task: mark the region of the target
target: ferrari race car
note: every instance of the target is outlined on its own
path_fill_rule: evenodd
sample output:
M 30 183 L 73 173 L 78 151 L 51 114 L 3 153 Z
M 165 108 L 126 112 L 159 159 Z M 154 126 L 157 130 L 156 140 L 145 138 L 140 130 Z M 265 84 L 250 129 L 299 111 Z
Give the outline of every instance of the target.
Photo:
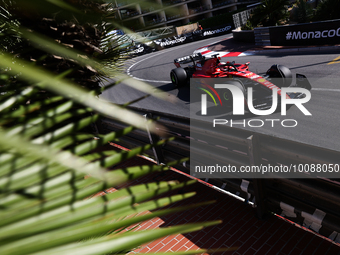
M 204 57 L 199 53 L 192 55 L 183 57 L 173 60 L 176 68 L 171 70 L 170 77 L 173 84 L 177 87 L 188 85 L 190 81 L 190 78 L 229 78 L 230 81 L 228 82 L 238 87 L 243 93 L 245 97 L 247 96 L 246 89 L 251 86 L 253 90 L 253 104 L 256 109 L 264 109 L 270 107 L 272 103 L 273 88 L 277 89 L 279 95 L 282 87 L 298 87 L 311 90 L 311 86 L 305 75 L 300 74 L 296 74 L 296 83 L 292 85 L 293 79 L 292 72 L 286 66 L 274 64 L 268 70 L 265 75 L 261 76 L 250 71 L 249 70 L 249 62 L 242 64 L 231 62 L 222 62 L 220 57 L 216 54 L 208 58 Z M 287 96 L 292 99 L 305 97 L 305 93 L 298 93 L 287 93 Z M 223 98 L 230 101 L 231 96 L 230 92 L 224 94 Z M 181 66 L 185 64 L 189 64 L 184 67 Z

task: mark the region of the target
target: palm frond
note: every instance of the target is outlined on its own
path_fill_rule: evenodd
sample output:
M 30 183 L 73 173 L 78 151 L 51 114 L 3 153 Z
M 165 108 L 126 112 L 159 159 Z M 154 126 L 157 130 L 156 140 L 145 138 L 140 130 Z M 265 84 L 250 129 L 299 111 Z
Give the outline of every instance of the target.
M 195 192 L 173 195 L 172 191 L 191 185 L 194 181 L 180 183 L 176 180 L 127 186 L 104 196 L 97 196 L 98 193 L 151 173 L 169 170 L 171 165 L 178 164 L 181 160 L 162 165 L 143 165 L 120 168 L 116 166 L 156 146 L 161 146 L 173 138 L 135 148 L 129 151 L 103 150 L 103 146 L 139 128 L 159 132 L 158 125 L 118 105 L 98 99 L 97 94 L 110 87 L 99 87 L 100 79 L 112 78 L 115 85 L 121 81 L 160 98 L 168 98 L 163 93 L 144 83 L 131 80 L 120 72 L 124 63 L 119 50 L 111 47 L 107 37 L 108 31 L 113 27 L 111 7 L 102 1 L 78 0 L 31 0 L 1 0 L 0 15 L 0 45 L 1 49 L 0 78 L 0 218 L 0 254 L 73 254 L 77 253 L 92 254 L 120 253 L 129 251 L 145 242 L 174 233 L 194 231 L 219 222 L 201 223 L 140 232 L 133 228 L 139 223 L 159 216 L 209 204 L 210 202 L 170 209 L 160 208 L 194 196 Z M 92 133 L 91 127 L 103 116 L 115 119 L 130 125 L 124 129 L 104 135 Z

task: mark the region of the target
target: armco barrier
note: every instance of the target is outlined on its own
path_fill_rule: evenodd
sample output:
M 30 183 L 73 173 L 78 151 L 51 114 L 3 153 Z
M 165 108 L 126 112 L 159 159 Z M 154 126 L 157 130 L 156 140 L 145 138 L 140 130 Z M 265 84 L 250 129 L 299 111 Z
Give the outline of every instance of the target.
M 200 121 L 191 121 L 187 118 L 148 110 L 139 109 L 130 107 L 130 109 L 148 118 L 157 119 L 158 123 L 162 125 L 168 136 L 172 136 L 176 139 L 157 149 L 145 152 L 154 157 L 160 163 L 164 163 L 190 156 L 190 144 L 192 131 L 200 133 L 203 141 L 206 136 L 210 143 L 223 141 L 228 143 L 228 149 L 221 148 L 221 154 L 213 156 L 222 164 L 253 165 L 262 162 L 277 164 L 293 163 L 300 164 L 340 164 L 340 152 L 326 149 L 253 132 L 246 130 L 227 127 L 222 134 L 218 133 L 218 139 L 213 140 L 216 135 L 215 130 L 210 130 Z M 293 221 L 338 242 L 340 238 L 340 180 L 320 178 L 288 179 L 284 178 L 258 179 L 237 178 L 227 175 L 223 179 L 203 179 L 221 189 L 228 191 L 242 197 L 247 201 L 255 202 L 258 217 L 264 218 L 269 213 L 275 213 L 280 214 Z M 117 143 L 128 148 L 145 145 L 151 142 L 155 142 L 163 137 L 151 137 L 147 131 L 135 130 L 129 134 L 119 139 Z M 97 124 L 101 133 L 107 133 L 121 129 L 126 126 L 114 120 L 104 118 Z M 188 173 L 189 162 L 174 166 L 178 169 Z M 206 143 L 201 157 L 208 155 Z

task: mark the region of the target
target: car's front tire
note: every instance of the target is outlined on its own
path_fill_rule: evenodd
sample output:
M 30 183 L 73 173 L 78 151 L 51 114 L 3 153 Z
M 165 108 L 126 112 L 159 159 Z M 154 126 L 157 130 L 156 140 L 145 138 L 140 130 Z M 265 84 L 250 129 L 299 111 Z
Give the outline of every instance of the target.
M 288 87 L 291 85 L 292 81 L 292 73 L 288 67 L 282 65 L 274 64 L 276 65 L 272 65 L 268 70 L 266 74 L 271 78 L 273 79 L 273 83 L 279 87 L 279 88 L 284 87 Z
M 231 80 L 227 82 L 229 83 L 228 84 L 232 85 L 238 88 L 242 93 L 244 97 L 245 101 L 245 110 L 247 110 L 248 109 L 246 99 L 247 94 L 246 91 L 244 84 L 241 81 L 237 80 Z M 224 104 L 228 107 L 232 107 L 233 105 L 233 101 L 234 99 L 232 94 L 230 90 L 226 89 L 223 94 L 223 98 Z

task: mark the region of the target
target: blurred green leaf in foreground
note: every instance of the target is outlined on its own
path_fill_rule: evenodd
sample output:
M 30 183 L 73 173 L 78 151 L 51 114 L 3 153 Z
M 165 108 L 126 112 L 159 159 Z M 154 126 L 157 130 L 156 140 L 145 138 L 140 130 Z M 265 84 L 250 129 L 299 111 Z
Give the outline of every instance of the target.
M 102 79 L 113 78 L 118 82 L 126 78 L 121 71 L 124 58 L 121 47 L 110 47 L 102 42 L 112 43 L 108 38 L 108 32 L 115 28 L 111 4 L 100 1 L 78 0 L 0 0 L 0 186 L 0 254 L 91 254 L 126 253 L 142 244 L 167 235 L 198 230 L 218 222 L 211 222 L 144 231 L 119 231 L 144 221 L 170 213 L 174 213 L 200 205 L 193 205 L 181 208 L 160 209 L 164 206 L 194 196 L 193 192 L 177 195 L 162 195 L 167 192 L 192 184 L 174 181 L 143 184 L 122 188 L 105 196 L 88 198 L 99 192 L 153 172 L 168 170 L 171 163 L 166 166 L 152 165 L 131 167 L 107 171 L 110 167 L 144 152 L 152 146 L 160 145 L 166 141 L 162 141 L 155 145 L 147 145 L 127 152 L 112 150 L 97 152 L 105 144 L 127 134 L 136 128 L 145 128 L 145 119 L 117 105 L 99 100 L 98 96 L 106 87 L 99 86 Z M 113 118 L 131 125 L 124 129 L 110 134 L 94 136 L 90 127 L 102 116 Z M 132 85 L 148 93 L 152 90 L 148 85 L 134 80 Z M 156 131 L 156 124 L 150 123 L 149 130 Z

